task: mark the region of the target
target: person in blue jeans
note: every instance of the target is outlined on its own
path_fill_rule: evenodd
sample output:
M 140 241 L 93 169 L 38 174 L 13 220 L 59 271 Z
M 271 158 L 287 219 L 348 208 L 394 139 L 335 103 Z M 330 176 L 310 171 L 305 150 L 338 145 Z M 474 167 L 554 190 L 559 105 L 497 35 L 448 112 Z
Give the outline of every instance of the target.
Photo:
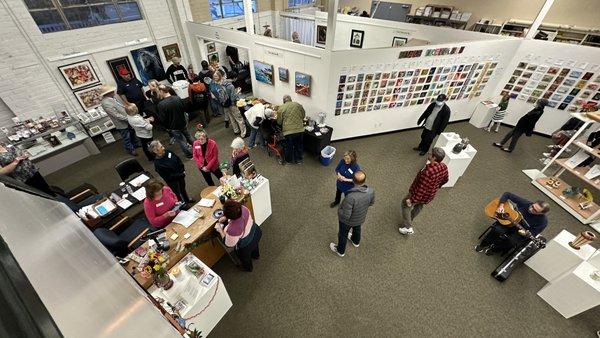
M 345 195 L 348 190 L 354 187 L 353 177 L 356 172 L 360 170 L 360 167 L 357 162 L 357 156 L 355 150 L 348 150 L 340 161 L 335 169 L 337 175 L 335 200 L 330 205 L 331 209 L 340 204 L 342 192 Z

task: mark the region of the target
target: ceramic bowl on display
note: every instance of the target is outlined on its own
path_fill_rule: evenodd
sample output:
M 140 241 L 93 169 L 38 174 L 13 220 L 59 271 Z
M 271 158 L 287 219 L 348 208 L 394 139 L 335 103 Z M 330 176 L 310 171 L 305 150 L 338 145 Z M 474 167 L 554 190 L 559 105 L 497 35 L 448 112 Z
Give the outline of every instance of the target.
M 218 219 L 224 215 L 224 213 L 222 209 L 218 209 L 213 212 L 213 217 L 216 219 Z

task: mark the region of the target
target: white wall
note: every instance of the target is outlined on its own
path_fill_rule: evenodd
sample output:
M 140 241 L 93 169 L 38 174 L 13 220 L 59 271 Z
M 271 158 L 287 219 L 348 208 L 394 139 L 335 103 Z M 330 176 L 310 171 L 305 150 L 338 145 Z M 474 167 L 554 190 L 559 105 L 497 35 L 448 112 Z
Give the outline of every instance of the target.
M 168 66 L 163 56 L 161 47 L 171 43 L 178 42 L 183 53 L 183 44 L 178 39 L 167 2 L 163 0 L 145 0 L 139 2 L 144 20 L 52 33 L 42 34 L 28 12 L 24 2 L 19 0 L 3 0 L 7 6 L 0 6 L 0 29 L 3 38 L 1 51 L 0 72 L 2 79 L 0 86 L 0 97 L 14 114 L 24 119 L 35 117 L 52 115 L 52 106 L 65 105 L 71 110 L 78 112 L 83 110 L 76 99 L 57 67 L 63 65 L 89 59 L 96 71 L 100 80 L 104 83 L 114 84 L 115 81 L 105 60 L 123 56 L 130 56 L 130 50 L 157 44 L 164 66 Z M 138 39 L 148 39 L 147 43 L 126 47 L 124 43 Z M 65 55 L 87 51 L 89 55 L 61 60 Z M 183 64 L 189 62 L 184 55 Z M 131 58 L 130 60 L 135 72 L 135 66 Z

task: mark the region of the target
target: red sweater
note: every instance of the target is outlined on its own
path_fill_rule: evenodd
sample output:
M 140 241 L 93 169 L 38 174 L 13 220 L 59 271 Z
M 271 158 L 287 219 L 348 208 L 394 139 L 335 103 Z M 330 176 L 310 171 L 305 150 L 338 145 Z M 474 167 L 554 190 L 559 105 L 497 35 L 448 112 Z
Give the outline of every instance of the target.
M 429 163 L 417 174 L 409 190 L 411 203 L 426 204 L 432 201 L 438 191 L 448 180 L 448 169 L 445 163 Z
M 213 172 L 217 169 L 219 165 L 218 154 L 218 148 L 216 143 L 213 139 L 208 139 L 207 142 L 206 153 L 205 157 L 202 151 L 200 141 L 196 140 L 193 144 L 193 149 L 192 154 L 195 161 L 199 169 L 203 169 L 201 168 L 204 167 L 204 159 L 206 158 L 207 165 L 206 166 L 209 170 L 209 171 Z
M 165 186 L 162 190 L 163 197 L 159 201 L 151 200 L 147 198 L 144 201 L 144 211 L 147 218 L 151 225 L 155 228 L 163 228 L 172 222 L 175 217 L 169 217 L 164 214 L 172 209 L 178 201 L 177 197 L 169 187 Z

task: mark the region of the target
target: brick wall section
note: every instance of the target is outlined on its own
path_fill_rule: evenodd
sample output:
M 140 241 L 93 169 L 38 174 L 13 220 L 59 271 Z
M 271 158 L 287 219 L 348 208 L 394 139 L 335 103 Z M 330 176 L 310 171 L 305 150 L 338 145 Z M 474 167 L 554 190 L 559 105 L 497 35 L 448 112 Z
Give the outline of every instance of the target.
M 2 35 L 2 45 L 0 49 L 0 97 L 15 115 L 23 119 L 42 116 L 48 116 L 53 114 L 52 106 L 65 105 L 76 113 L 83 110 L 57 68 L 59 66 L 89 59 L 102 82 L 111 84 L 115 82 L 105 61 L 117 57 L 128 56 L 133 66 L 130 50 L 157 44 L 165 67 L 169 66 L 162 54 L 162 46 L 176 42 L 183 45 L 177 38 L 170 11 L 165 0 L 138 0 L 145 20 L 52 33 L 42 34 L 28 12 L 23 0 L 1 0 L 9 7 L 0 6 L 0 31 Z M 77 52 L 87 52 L 91 54 L 82 57 L 58 60 L 63 55 Z M 143 45 L 125 46 L 125 42 L 145 38 L 149 41 Z M 6 120 L 6 110 L 0 108 L 0 121 Z M 28 43 L 24 35 L 30 36 L 33 47 Z M 40 57 L 34 51 L 39 51 Z

